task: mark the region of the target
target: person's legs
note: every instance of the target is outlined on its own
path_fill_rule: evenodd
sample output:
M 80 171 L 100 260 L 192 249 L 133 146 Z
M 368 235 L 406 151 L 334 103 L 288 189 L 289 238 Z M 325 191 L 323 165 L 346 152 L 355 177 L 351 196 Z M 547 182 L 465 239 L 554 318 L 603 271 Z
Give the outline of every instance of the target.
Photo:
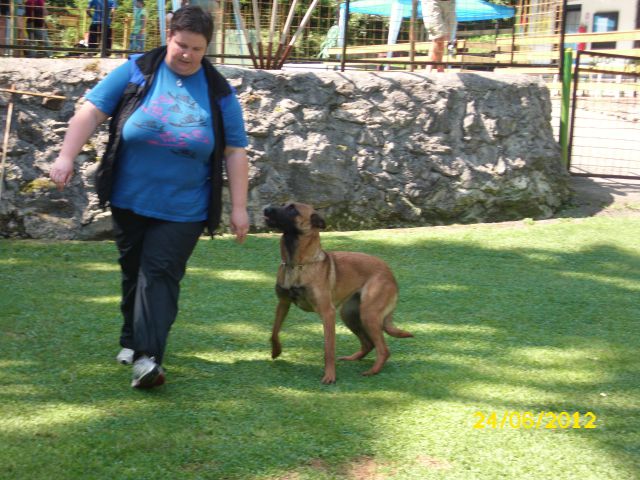
M 144 47 L 143 46 L 143 38 L 142 34 L 132 34 L 131 38 L 131 42 L 130 49 L 133 50 L 138 51 L 142 51 Z
M 9 9 L 9 0 L 0 0 L 0 45 L 8 44 L 8 33 L 7 22 L 8 24 L 10 10 Z M 0 55 L 6 54 L 6 50 L 4 48 L 0 48 Z
M 432 62 L 442 62 L 443 55 L 445 47 L 445 42 L 448 40 L 446 32 L 445 21 L 441 4 L 438 0 L 422 0 L 423 20 L 427 31 L 432 41 L 432 45 L 430 55 Z M 444 68 L 441 64 L 436 67 L 439 72 L 443 72 Z M 430 65 L 427 70 L 431 71 L 434 65 Z
M 169 332 L 177 316 L 180 283 L 185 273 L 187 262 L 204 228 L 204 222 L 171 222 L 151 219 L 145 233 L 140 260 L 140 268 L 138 274 L 134 308 L 134 329 L 135 359 L 144 356 L 155 357 L 155 361 L 159 366 L 162 362 Z
M 101 25 L 92 23 L 90 26 L 88 44 L 89 48 L 99 48 L 100 33 Z
M 431 59 L 434 62 L 442 62 L 445 46 L 445 37 L 440 37 L 442 38 L 437 38 L 433 40 L 432 44 Z M 444 72 L 444 65 L 437 65 L 436 67 L 438 72 Z
M 121 329 L 120 344 L 123 348 L 134 349 L 133 325 L 134 321 L 134 308 L 142 248 L 147 227 L 150 219 L 136 214 L 129 210 L 125 210 L 112 207 L 113 228 L 117 247 L 120 255 L 119 262 L 121 269 L 121 310 L 123 317 L 123 324 Z
M 110 50 L 111 50 L 112 46 L 112 30 L 111 26 L 107 26 L 107 49 Z
M 36 49 L 42 46 L 45 46 L 44 30 L 40 28 L 34 28 L 32 35 L 33 40 L 33 44 Z M 36 56 L 41 57 L 46 56 L 48 52 L 38 51 Z

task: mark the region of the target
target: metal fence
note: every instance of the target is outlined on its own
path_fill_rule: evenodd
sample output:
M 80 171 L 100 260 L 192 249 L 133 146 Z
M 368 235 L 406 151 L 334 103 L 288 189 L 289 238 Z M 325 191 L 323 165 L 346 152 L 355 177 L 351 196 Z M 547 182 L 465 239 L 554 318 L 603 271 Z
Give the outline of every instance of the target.
M 412 56 L 426 55 L 428 37 L 421 18 L 417 18 L 419 0 L 415 0 L 416 10 L 413 15 L 392 18 L 389 11 L 377 14 L 349 11 L 349 3 L 357 6 L 358 1 L 342 2 L 335 0 L 189 0 L 212 12 L 214 17 L 215 35 L 210 54 L 216 61 L 265 68 L 265 58 L 289 47 L 288 58 L 293 62 L 316 62 L 320 65 L 348 57 L 356 63 L 367 58 L 374 58 L 381 62 L 412 50 Z M 91 17 L 86 8 L 87 0 L 78 0 L 77 7 L 48 6 L 43 27 L 33 27 L 33 18 L 23 4 L 27 0 L 0 0 L 0 52 L 16 57 L 25 56 L 84 54 L 121 55 L 131 50 L 131 36 L 134 20 L 132 1 L 121 1 L 110 17 L 110 36 L 112 43 L 103 51 L 96 45 L 88 45 Z M 477 20 L 468 16 L 458 24 L 459 55 L 470 55 L 469 59 L 445 57 L 445 61 L 485 63 L 487 57 L 496 58 L 502 63 L 524 60 L 523 53 L 533 49 L 538 57 L 551 58 L 558 49 L 557 40 L 553 46 L 519 46 L 518 40 L 526 37 L 530 43 L 534 37 L 559 33 L 563 0 L 537 0 L 534 7 L 524 7 L 531 2 L 520 0 L 507 0 L 517 15 L 489 21 Z M 147 50 L 161 44 L 171 8 L 155 0 L 146 0 L 145 7 L 147 19 L 143 48 Z M 335 51 L 339 47 L 356 48 L 378 46 L 383 50 L 369 53 Z M 397 30 L 394 49 L 384 50 L 392 30 Z M 457 0 L 458 7 L 463 8 L 477 0 Z M 393 68 L 405 67 L 407 63 L 398 59 Z M 394 2 L 377 2 L 390 5 Z
M 456 41 L 445 53 L 443 62 L 450 71 L 478 70 L 507 71 L 542 76 L 549 85 L 554 105 L 559 103 L 561 65 L 564 57 L 558 53 L 567 45 L 580 51 L 575 67 L 570 146 L 570 172 L 577 175 L 637 177 L 639 169 L 637 164 L 640 115 L 638 111 L 640 56 L 640 30 L 607 32 L 579 31 L 577 22 L 568 15 L 567 0 L 508 0 L 500 3 L 513 10 L 512 16 L 502 19 L 482 20 L 469 17 L 458 23 Z M 340 2 L 336 0 L 189 0 L 211 11 L 214 18 L 214 39 L 207 54 L 215 63 L 260 68 L 374 69 L 412 70 L 433 64 L 429 51 L 432 46 L 418 10 L 419 0 L 408 0 L 411 7 L 394 20 L 388 11 L 366 14 L 354 7 L 359 1 Z M 25 0 L 0 0 L 0 54 L 16 57 L 54 56 L 124 56 L 132 51 L 131 36 L 134 26 L 134 12 L 130 0 L 123 0 L 111 15 L 111 45 L 90 44 L 91 17 L 85 7 L 48 7 L 44 25 L 36 27 L 28 10 L 20 7 Z M 147 22 L 141 49 L 148 50 L 163 43 L 171 13 L 163 11 L 163 0 L 146 0 Z M 553 126 L 558 133 L 560 119 L 554 108 Z M 470 7 L 472 0 L 456 0 L 461 8 Z M 621 48 L 630 55 L 622 56 L 614 53 Z M 583 52 L 585 48 L 600 48 L 596 51 Z M 397 34 L 391 42 L 391 31 L 395 29 Z M 78 0 L 78 4 L 86 4 L 88 0 Z M 387 6 L 393 2 L 376 2 Z
M 362 8 L 362 1 L 311 0 L 184 0 L 201 5 L 214 15 L 215 36 L 209 53 L 216 62 L 240 64 L 260 68 L 268 66 L 264 59 L 288 48 L 288 60 L 293 63 L 316 63 L 319 68 L 336 62 L 349 63 L 349 68 L 366 68 L 381 64 L 394 69 L 424 66 L 431 61 L 430 54 L 431 43 L 424 25 L 419 0 L 402 0 L 369 2 L 385 8 Z M 477 0 L 456 0 L 458 19 L 456 40 L 442 61 L 453 67 L 463 66 L 490 69 L 494 66 L 559 67 L 562 60 L 559 54 L 566 44 L 586 43 L 588 49 L 596 47 L 575 32 L 578 27 L 568 15 L 567 0 L 495 0 L 491 3 Z M 33 27 L 32 10 L 24 7 L 25 0 L 0 0 L 0 53 L 16 56 L 26 56 L 82 54 L 123 55 L 132 50 L 131 36 L 134 25 L 134 8 L 131 0 L 121 0 L 111 15 L 112 44 L 102 51 L 95 45 L 89 45 L 91 18 L 86 9 L 88 0 L 77 0 L 78 7 L 47 6 L 45 26 Z M 162 44 L 171 7 L 162 0 L 147 0 L 145 6 L 147 17 L 143 48 L 147 50 Z M 616 44 L 631 47 L 640 37 L 632 32 L 599 33 L 583 32 L 600 38 L 599 44 L 605 53 L 615 53 Z M 487 9 L 504 9 L 506 17 L 484 20 Z M 601 41 L 613 42 L 613 52 Z M 403 5 L 401 13 L 395 9 L 395 5 Z
M 571 133 L 569 137 L 569 169 L 572 174 L 585 176 L 640 179 L 640 57 L 635 57 L 587 51 L 579 51 L 576 59 L 573 84 L 571 127 Z

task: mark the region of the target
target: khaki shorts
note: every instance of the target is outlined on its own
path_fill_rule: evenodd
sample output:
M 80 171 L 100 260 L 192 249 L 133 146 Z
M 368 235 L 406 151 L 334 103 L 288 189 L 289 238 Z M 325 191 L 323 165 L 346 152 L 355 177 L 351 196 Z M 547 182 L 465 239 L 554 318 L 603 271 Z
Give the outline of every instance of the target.
M 431 39 L 445 38 L 447 41 L 455 39 L 457 24 L 455 9 L 455 0 L 421 0 L 424 24 Z

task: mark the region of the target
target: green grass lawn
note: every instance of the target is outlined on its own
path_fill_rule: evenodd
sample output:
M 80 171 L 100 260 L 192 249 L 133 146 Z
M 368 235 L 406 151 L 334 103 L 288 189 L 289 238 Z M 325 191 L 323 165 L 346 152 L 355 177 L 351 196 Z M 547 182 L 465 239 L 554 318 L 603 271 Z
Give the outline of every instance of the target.
M 283 356 L 271 361 L 269 339 L 276 301 L 273 286 L 279 260 L 277 235 L 253 235 L 240 247 L 229 237 L 200 241 L 182 288 L 181 311 L 171 335 L 165 361 L 169 383 L 150 392 L 130 389 L 130 368 L 115 364 L 119 335 L 117 257 L 113 242 L 70 242 L 0 241 L 0 479 L 496 479 L 640 479 L 640 270 L 640 218 L 595 218 L 580 220 L 322 234 L 325 249 L 362 251 L 383 257 L 395 270 L 401 293 L 394 323 L 416 335 L 411 339 L 387 338 L 392 356 L 379 376 L 361 377 L 374 360 L 339 364 L 337 385 L 323 386 L 323 331 L 317 316 L 293 308 L 283 328 Z M 543 428 L 551 422 L 545 418 L 538 428 L 513 428 L 526 412 L 578 412 L 577 428 Z M 337 354 L 352 354 L 358 347 L 358 340 L 343 326 L 338 327 Z M 497 418 L 496 428 L 475 429 L 477 411 Z M 586 412 L 594 412 L 596 429 L 588 429 Z

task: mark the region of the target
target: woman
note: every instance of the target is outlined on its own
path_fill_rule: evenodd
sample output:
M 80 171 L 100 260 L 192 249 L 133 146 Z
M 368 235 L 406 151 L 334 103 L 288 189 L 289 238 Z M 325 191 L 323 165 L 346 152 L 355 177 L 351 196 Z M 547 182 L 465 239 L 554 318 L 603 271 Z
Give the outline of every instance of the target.
M 145 37 L 147 19 L 147 15 L 144 3 L 144 0 L 135 0 L 133 12 L 133 24 L 130 42 L 130 49 L 134 51 L 144 51 Z
M 30 42 L 30 46 L 34 50 L 44 46 L 49 47 L 47 27 L 45 19 L 49 14 L 44 0 L 26 0 L 25 4 L 26 8 L 26 13 L 27 31 Z M 51 52 L 33 51 L 32 56 L 50 56 Z
M 60 154 L 52 166 L 50 176 L 61 190 L 72 176 L 74 159 L 98 125 L 111 116 L 109 143 L 97 173 L 96 187 L 101 205 L 110 203 L 122 274 L 122 310 L 124 321 L 120 342 L 123 349 L 117 357 L 123 363 L 133 362 L 133 388 L 148 388 L 164 384 L 165 375 L 161 367 L 168 333 L 177 315 L 179 287 L 188 260 L 205 226 L 212 233 L 220 221 L 223 159 L 226 164 L 232 204 L 230 223 L 238 242 L 244 242 L 249 226 L 247 210 L 248 166 L 245 148 L 248 143 L 239 102 L 228 83 L 204 57 L 213 29 L 212 17 L 198 6 L 188 6 L 177 11 L 174 16 L 167 45 L 135 57 L 112 72 L 87 94 L 86 101 L 70 121 Z

